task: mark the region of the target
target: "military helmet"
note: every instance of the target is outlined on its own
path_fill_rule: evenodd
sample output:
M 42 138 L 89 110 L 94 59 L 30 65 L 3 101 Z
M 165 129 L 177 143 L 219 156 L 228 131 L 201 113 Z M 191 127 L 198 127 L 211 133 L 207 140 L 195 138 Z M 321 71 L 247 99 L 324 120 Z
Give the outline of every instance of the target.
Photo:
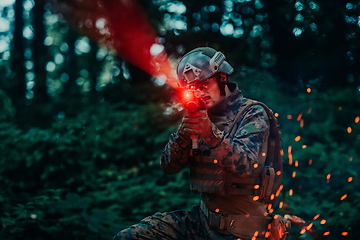
M 229 75 L 233 72 L 233 68 L 225 59 L 225 55 L 222 53 L 212 48 L 208 47 L 200 47 L 191 51 L 182 57 L 177 67 L 177 75 L 180 80 L 183 84 L 191 84 L 197 81 L 203 81 L 211 77 L 218 72 L 221 73 L 221 72 Z

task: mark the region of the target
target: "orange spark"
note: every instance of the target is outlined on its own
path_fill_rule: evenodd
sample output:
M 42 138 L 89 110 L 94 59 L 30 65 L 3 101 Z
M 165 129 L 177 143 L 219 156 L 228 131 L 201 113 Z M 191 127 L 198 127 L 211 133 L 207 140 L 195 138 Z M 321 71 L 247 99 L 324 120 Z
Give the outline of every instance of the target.
M 312 110 L 311 106 L 310 108 L 309 108 L 307 113 L 310 114 Z
M 353 178 L 351 177 L 349 177 L 348 180 L 349 183 L 352 182 Z
M 358 115 L 355 119 L 355 123 L 358 123 L 360 121 L 360 117 Z
M 293 194 L 293 190 L 291 188 L 289 191 L 289 196 L 292 196 Z
M 347 194 L 343 195 L 340 199 L 341 201 L 345 199 L 347 196 Z
M 272 207 L 272 204 L 269 204 L 267 208 L 268 208 L 269 211 Z
M 276 173 L 278 176 L 281 175 L 281 171 L 277 171 Z
M 342 106 L 339 106 L 338 109 L 340 112 L 342 110 Z
M 255 201 L 259 200 L 259 196 L 255 196 L 253 199 L 253 201 Z
M 270 232 L 266 232 L 265 237 L 266 238 L 268 238 L 270 236 Z
M 258 166 L 258 164 L 256 163 L 252 166 L 256 169 Z
M 331 174 L 328 174 L 326 178 L 328 180 L 325 182 L 329 183 Z
M 290 119 L 288 120 L 292 119 L 292 115 L 287 115 L 287 119 Z
M 307 88 L 307 93 L 310 93 L 311 92 L 311 88 Z
M 326 236 L 330 234 L 329 230 L 328 232 L 326 232 L 322 235 Z
M 280 186 L 276 193 L 276 197 L 278 197 L 283 188 L 283 185 L 280 185 Z
M 345 236 L 349 233 L 346 232 L 342 232 L 342 235 Z
M 348 133 L 351 133 L 352 131 L 351 127 L 348 127 L 347 130 Z
M 271 213 L 275 210 L 273 209 L 271 209 L 270 208 L 269 213 Z
M 271 200 L 275 199 L 274 198 L 274 194 L 271 194 L 270 199 Z
M 298 167 L 298 160 L 296 160 L 295 163 L 295 167 Z
M 277 117 L 280 115 L 277 113 L 275 113 L 274 116 Z
M 284 151 L 282 149 L 280 151 L 282 157 L 284 155 Z
M 294 179 L 296 175 L 296 171 L 295 170 L 292 174 L 292 176 Z
M 257 230 L 254 234 L 254 235 L 251 240 L 255 240 L 258 234 L 258 232 Z
M 320 225 L 321 223 L 322 225 L 326 223 L 326 220 L 324 219 L 320 221 Z
M 309 165 L 313 164 L 312 163 L 312 159 L 309 159 Z
M 316 214 L 318 215 L 314 216 L 313 220 L 315 220 L 319 218 L 320 214 Z
M 280 210 L 283 206 L 283 202 L 280 202 L 279 205 Z
M 296 142 L 300 140 L 301 138 L 301 136 L 297 136 L 295 139 Z
M 304 234 L 306 231 L 305 227 L 304 229 L 301 230 L 300 234 Z
M 302 147 L 304 150 L 307 146 L 308 145 L 302 145 Z
M 291 151 L 292 147 L 290 145 L 288 148 L 288 155 L 289 161 L 289 165 L 292 165 L 292 156 Z
M 215 208 L 215 212 L 218 213 L 219 211 L 218 207 L 216 210 Z
M 304 120 L 302 118 L 300 122 L 300 127 L 303 128 L 304 124 Z
M 350 157 L 349 161 L 351 162 L 353 159 L 353 157 Z
M 308 230 L 310 230 L 313 225 L 313 223 L 311 223 L 305 228 Z
M 300 121 L 302 117 L 302 113 L 300 113 L 297 118 L 297 121 Z

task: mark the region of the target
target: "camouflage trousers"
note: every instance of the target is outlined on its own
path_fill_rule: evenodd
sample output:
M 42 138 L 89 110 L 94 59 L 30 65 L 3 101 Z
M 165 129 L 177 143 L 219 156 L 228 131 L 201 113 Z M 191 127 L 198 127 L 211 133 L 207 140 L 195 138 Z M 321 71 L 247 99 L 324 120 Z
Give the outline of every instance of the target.
M 116 235 L 114 236 L 113 240 L 134 239 L 159 240 L 167 239 L 170 240 L 231 240 L 239 239 L 237 237 L 229 236 L 221 234 L 213 230 L 211 230 L 203 213 L 201 212 L 199 204 L 192 207 L 191 211 L 178 211 L 162 213 L 157 213 L 144 219 L 139 223 L 121 231 Z M 241 238 L 243 240 L 247 240 L 242 238 Z

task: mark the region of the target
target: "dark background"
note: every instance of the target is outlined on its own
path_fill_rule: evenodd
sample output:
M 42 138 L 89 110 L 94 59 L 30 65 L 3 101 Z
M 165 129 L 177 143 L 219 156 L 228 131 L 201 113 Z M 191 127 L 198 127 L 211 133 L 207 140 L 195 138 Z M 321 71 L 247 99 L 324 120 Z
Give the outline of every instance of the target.
M 53 1 L 9 0 L 0 4 L 0 239 L 111 239 L 116 232 L 154 213 L 179 209 L 188 210 L 199 201 L 199 195 L 188 191 L 188 168 L 176 175 L 167 175 L 160 169 L 159 158 L 170 134 L 176 130 L 183 112 L 173 101 L 175 91 L 124 59 L 111 48 L 117 41 L 110 36 L 125 34 L 120 31 L 101 35 L 101 20 L 96 28 L 97 21 L 121 10 L 107 7 L 112 0 Z M 277 203 L 273 206 L 275 214 L 293 213 L 311 222 L 331 239 L 358 239 L 360 201 L 359 196 L 360 128 L 359 124 L 360 88 L 359 47 L 360 7 L 358 1 L 300 0 L 284 0 L 272 1 L 258 0 L 192 1 L 142 0 L 138 2 L 146 13 L 160 42 L 174 65 L 183 54 L 199 46 L 210 46 L 223 52 L 236 71 L 229 80 L 237 83 L 246 97 L 263 101 L 277 113 L 282 129 L 284 160 L 284 188 Z M 290 239 L 311 239 L 294 227 Z M 129 23 L 107 21 L 109 29 Z

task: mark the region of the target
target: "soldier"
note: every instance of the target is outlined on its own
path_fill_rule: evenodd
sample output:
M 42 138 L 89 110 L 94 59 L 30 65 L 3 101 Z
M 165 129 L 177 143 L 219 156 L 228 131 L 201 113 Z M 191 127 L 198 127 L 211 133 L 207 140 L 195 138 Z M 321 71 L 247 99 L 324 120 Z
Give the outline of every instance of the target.
M 177 69 L 177 74 L 180 80 L 185 84 L 193 86 L 201 92 L 201 98 L 204 108 L 196 111 L 188 111 L 185 115 L 177 132 L 171 135 L 161 157 L 161 166 L 167 174 L 176 174 L 188 164 L 190 165 L 190 190 L 201 193 L 201 203 L 194 206 L 190 212 L 184 211 L 178 211 L 163 213 L 157 213 L 144 219 L 139 223 L 118 233 L 113 239 L 235 239 L 271 239 L 276 240 L 287 239 L 289 227 L 288 222 L 278 215 L 270 217 L 265 204 L 264 199 L 274 198 L 273 189 L 274 177 L 274 171 L 263 168 L 268 151 L 270 128 L 269 111 L 265 105 L 244 98 L 236 83 L 228 83 L 228 75 L 232 74 L 233 69 L 222 53 L 207 47 L 193 49 L 180 60 Z M 197 153 L 192 149 L 192 141 L 197 141 L 198 146 Z M 193 139 L 195 135 L 199 139 Z

